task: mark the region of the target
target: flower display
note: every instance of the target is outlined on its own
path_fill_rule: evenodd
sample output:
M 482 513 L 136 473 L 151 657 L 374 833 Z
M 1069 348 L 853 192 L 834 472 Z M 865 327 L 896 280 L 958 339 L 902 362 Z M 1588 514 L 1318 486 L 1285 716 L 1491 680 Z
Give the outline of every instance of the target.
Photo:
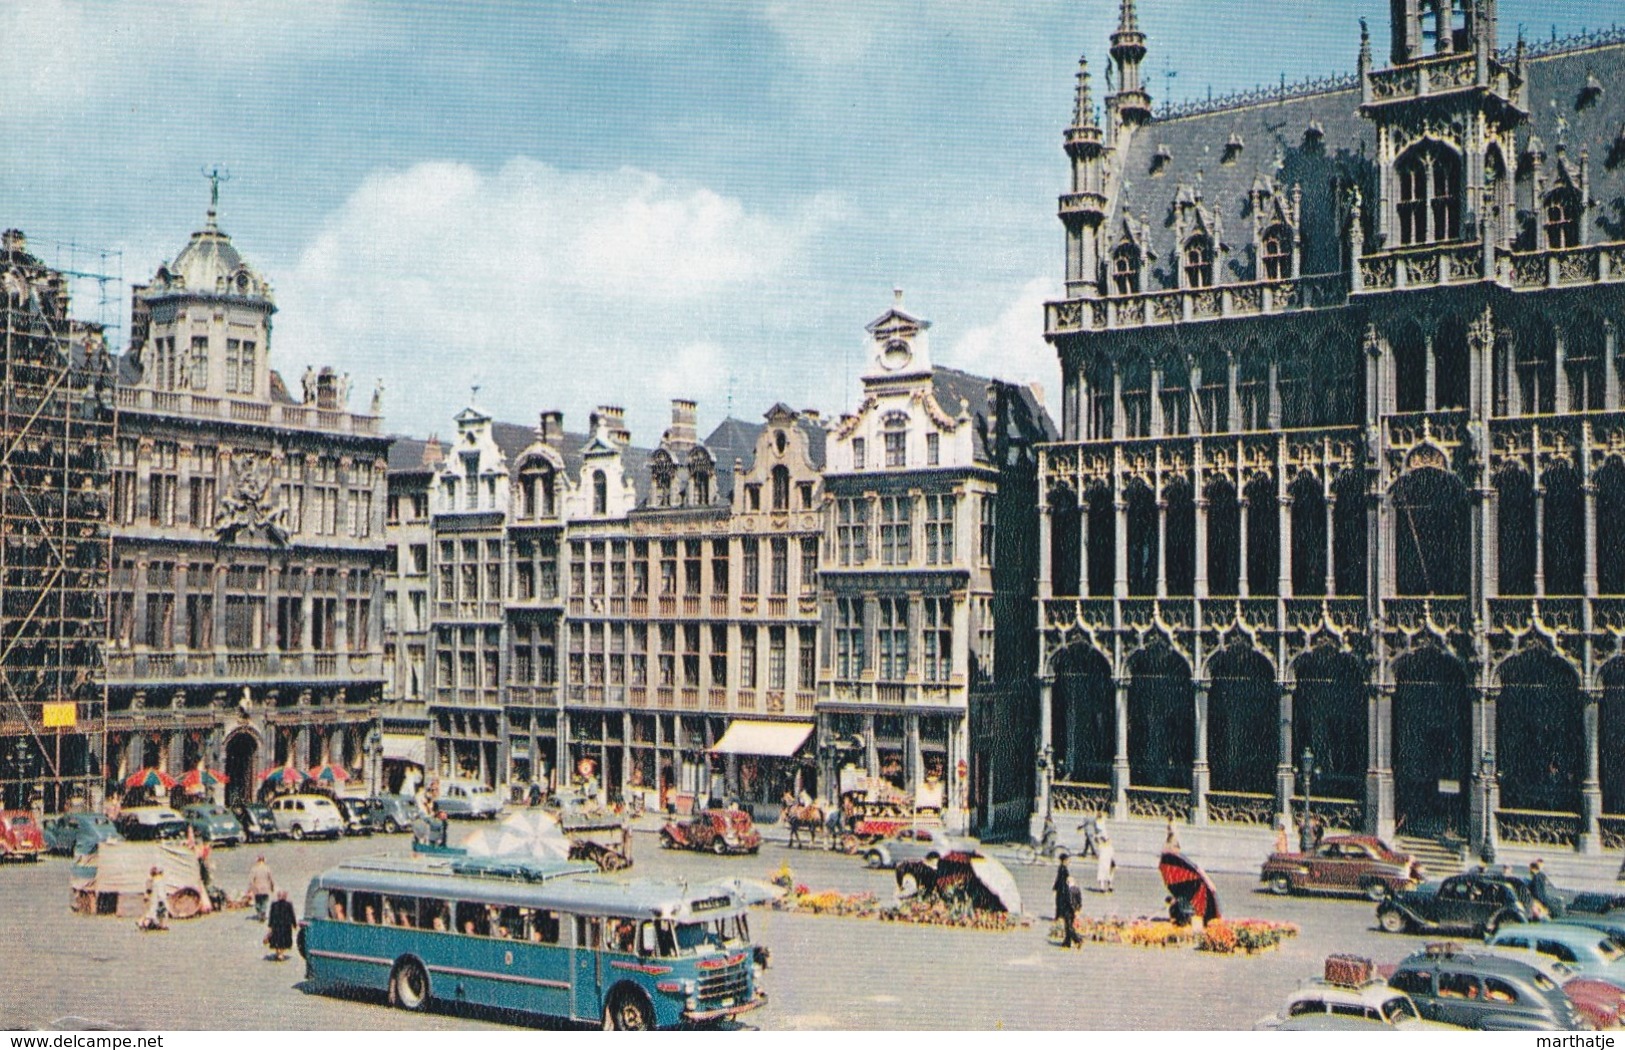
M 1084 942 L 1122 944 L 1138 947 L 1173 948 L 1193 947 L 1197 950 L 1221 954 L 1255 954 L 1276 947 L 1287 938 L 1299 933 L 1297 925 L 1256 919 L 1216 920 L 1203 927 L 1177 925 L 1163 917 L 1138 917 L 1134 918 L 1077 916 L 1074 921 L 1074 931 Z M 1058 945 L 1063 940 L 1061 922 L 1055 919 L 1049 926 L 1049 940 Z
M 797 883 L 788 866 L 782 866 L 769 878 L 772 883 L 786 890 L 785 895 L 770 904 L 774 910 L 904 923 L 999 931 L 1008 930 L 1029 924 L 1026 917 L 976 909 L 965 899 L 951 900 L 908 898 L 885 905 L 872 893 L 843 894 L 835 890 L 812 891 L 805 883 Z

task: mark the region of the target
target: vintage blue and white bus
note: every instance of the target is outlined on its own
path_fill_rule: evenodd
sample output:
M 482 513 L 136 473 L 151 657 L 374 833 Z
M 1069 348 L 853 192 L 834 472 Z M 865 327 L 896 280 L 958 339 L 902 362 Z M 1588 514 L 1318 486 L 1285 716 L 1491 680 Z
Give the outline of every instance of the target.
M 300 935 L 308 977 L 318 985 L 385 991 L 392 1005 L 423 1011 L 433 1000 L 480 1005 L 578 1021 L 597 1021 L 612 1029 L 643 1029 L 718 1021 L 760 1007 L 767 997 L 758 987 L 757 967 L 765 965 L 766 952 L 751 943 L 746 901 L 733 886 L 604 876 L 595 866 L 567 861 L 504 861 L 480 858 L 415 856 L 361 859 L 346 862 L 311 880 Z

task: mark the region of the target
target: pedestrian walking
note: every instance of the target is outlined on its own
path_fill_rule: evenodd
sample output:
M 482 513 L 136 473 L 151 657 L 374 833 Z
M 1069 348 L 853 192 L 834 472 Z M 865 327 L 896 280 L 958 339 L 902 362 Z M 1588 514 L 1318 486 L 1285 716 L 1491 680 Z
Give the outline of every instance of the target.
M 444 847 L 448 844 L 448 820 L 444 811 L 436 809 L 430 824 L 430 833 L 432 845 Z
M 273 961 L 284 961 L 294 944 L 294 932 L 298 920 L 293 906 L 285 889 L 277 893 L 276 899 L 270 906 L 267 932 L 264 943 L 271 951 Z
M 263 922 L 267 916 L 267 905 L 276 889 L 275 880 L 263 854 L 258 856 L 248 872 L 248 891 L 253 898 L 256 920 Z
M 1063 949 L 1083 944 L 1077 934 L 1074 923 L 1077 912 L 1077 902 L 1074 896 L 1077 888 L 1069 869 L 1067 854 L 1063 852 L 1060 857 L 1053 886 L 1056 916 L 1062 925 L 1062 941 L 1060 945 Z
M 1096 814 L 1091 811 L 1087 815 L 1083 823 L 1078 826 L 1077 830 L 1082 831 L 1085 839 L 1079 857 L 1098 855 L 1097 840 L 1099 833 L 1099 825 Z
M 1290 852 L 1290 844 L 1286 819 L 1282 819 L 1277 823 L 1273 847 L 1273 853 L 1282 854 Z
M 1166 834 L 1163 848 L 1165 852 L 1179 852 L 1181 849 L 1181 844 L 1173 822 L 1171 820 L 1166 823 Z
M 1549 877 L 1544 871 L 1543 860 L 1538 858 L 1529 864 L 1531 891 L 1536 900 L 1544 906 L 1550 918 L 1562 918 L 1566 911 L 1565 902 L 1553 887 Z
M 1108 833 L 1102 828 L 1097 837 L 1097 859 L 1096 872 L 1097 890 L 1102 893 L 1113 893 L 1115 874 L 1115 849 Z
M 144 931 L 160 931 L 168 929 L 165 919 L 166 910 L 163 902 L 162 883 L 164 875 L 163 869 L 155 866 L 150 869 L 144 890 L 145 909 L 142 918 L 138 920 L 137 929 Z

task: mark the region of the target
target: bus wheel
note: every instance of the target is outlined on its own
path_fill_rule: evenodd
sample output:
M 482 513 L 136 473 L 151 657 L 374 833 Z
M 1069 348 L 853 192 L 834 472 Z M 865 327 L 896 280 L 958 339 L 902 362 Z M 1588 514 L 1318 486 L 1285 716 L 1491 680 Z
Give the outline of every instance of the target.
M 646 998 L 640 993 L 627 989 L 622 989 L 614 994 L 606 1006 L 603 1026 L 604 1030 L 629 1031 L 649 1030 L 653 1028 L 653 1014 Z
M 405 959 L 396 964 L 389 983 L 389 1003 L 413 1012 L 425 1010 L 430 997 L 428 976 L 422 965 L 415 960 Z

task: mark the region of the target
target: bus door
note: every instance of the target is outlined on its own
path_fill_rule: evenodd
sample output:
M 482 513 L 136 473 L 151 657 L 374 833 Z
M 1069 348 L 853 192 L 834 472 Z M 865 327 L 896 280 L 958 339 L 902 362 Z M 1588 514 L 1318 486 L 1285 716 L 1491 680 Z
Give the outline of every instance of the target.
M 575 922 L 575 935 L 572 953 L 572 973 L 573 1015 L 577 1018 L 597 1018 L 603 1014 L 603 986 L 602 952 L 604 920 L 600 917 L 577 916 Z

